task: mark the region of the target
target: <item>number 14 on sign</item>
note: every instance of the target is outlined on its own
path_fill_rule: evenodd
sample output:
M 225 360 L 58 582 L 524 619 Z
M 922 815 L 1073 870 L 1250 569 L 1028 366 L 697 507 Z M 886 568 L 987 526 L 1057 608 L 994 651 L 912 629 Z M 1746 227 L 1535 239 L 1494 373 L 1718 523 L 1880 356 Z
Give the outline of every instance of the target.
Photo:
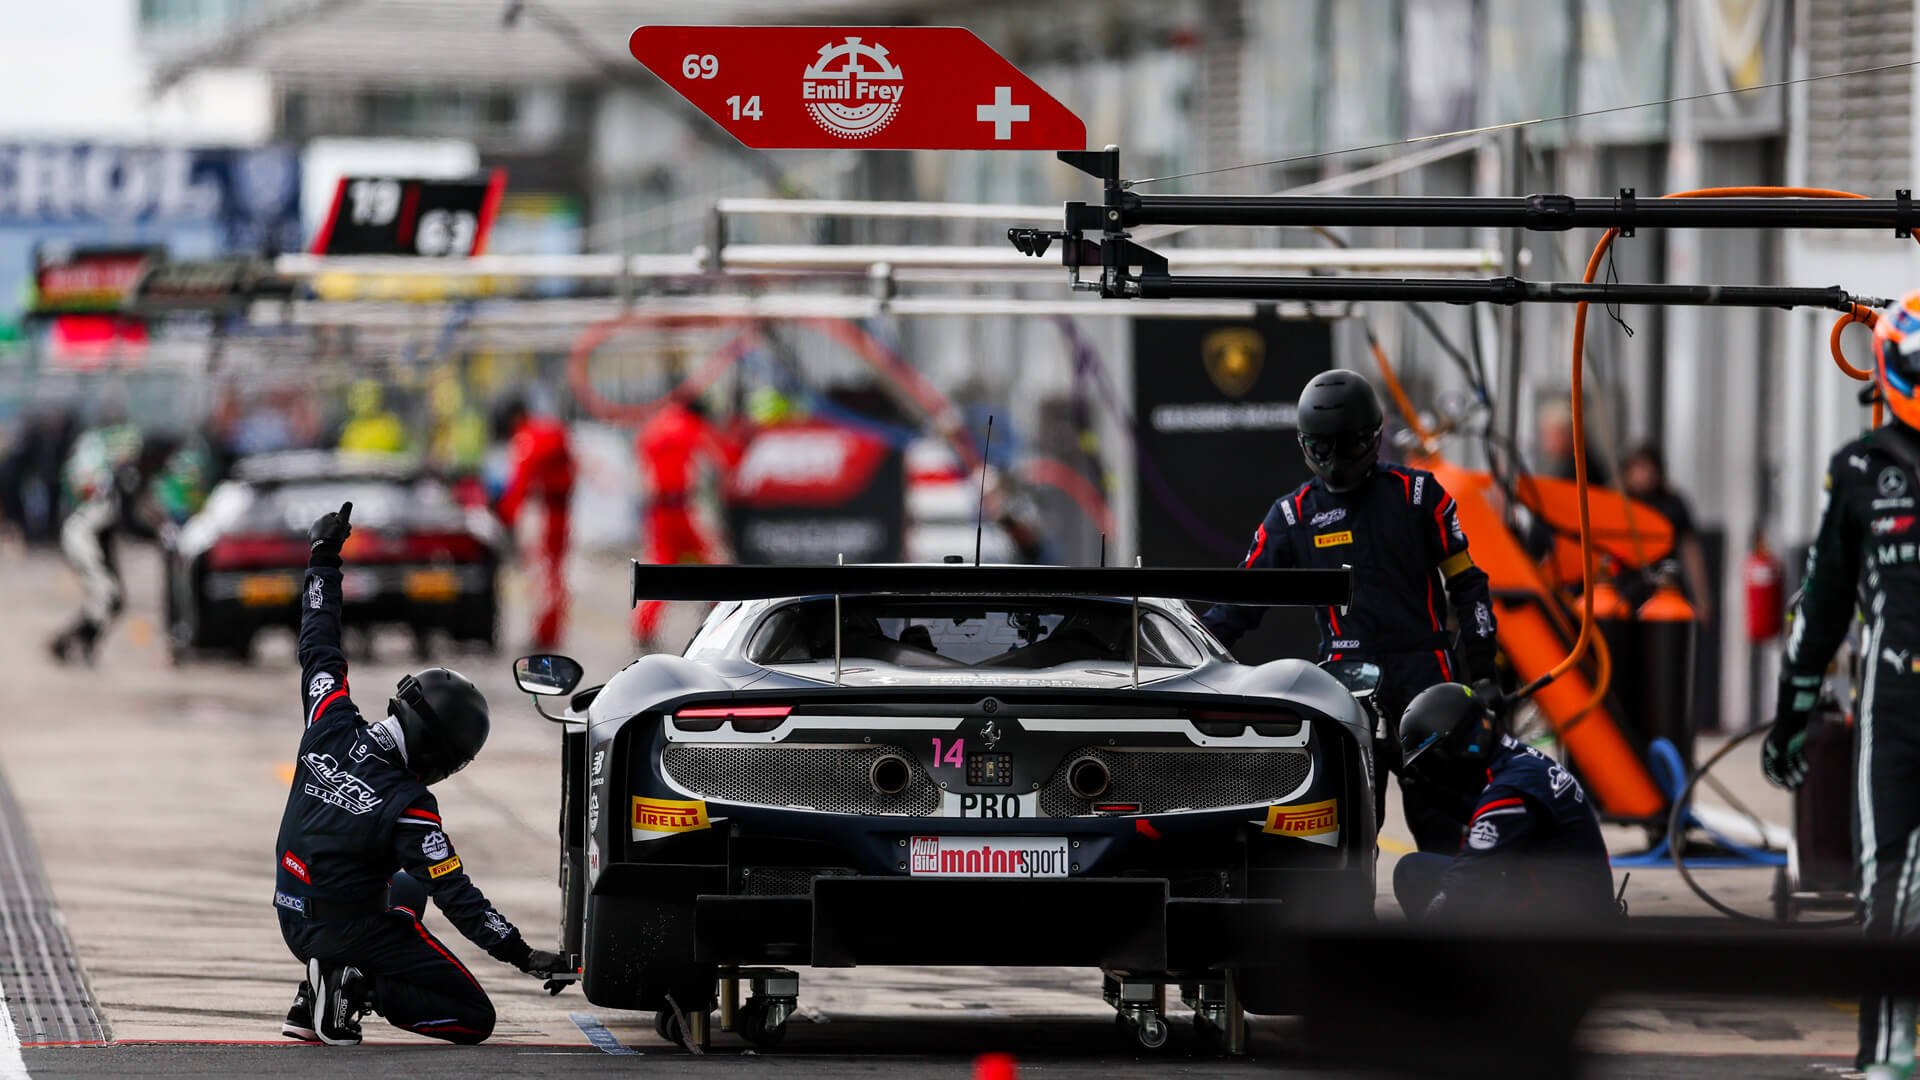
M 732 95 L 725 100 L 731 111 L 732 118 L 736 120 L 743 118 L 755 120 L 761 119 L 763 114 L 760 97 L 755 95 L 742 99 L 741 95 Z

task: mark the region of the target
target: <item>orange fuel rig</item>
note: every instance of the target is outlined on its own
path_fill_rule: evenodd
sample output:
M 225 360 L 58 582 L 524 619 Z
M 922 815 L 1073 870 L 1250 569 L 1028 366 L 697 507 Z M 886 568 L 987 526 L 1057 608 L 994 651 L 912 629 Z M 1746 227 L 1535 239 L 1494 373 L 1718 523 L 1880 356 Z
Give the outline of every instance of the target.
M 1664 829 L 1681 778 L 1657 772 L 1646 746 L 1609 708 L 1605 695 L 1608 664 L 1600 628 L 1602 606 L 1612 602 L 1597 569 L 1602 552 L 1626 563 L 1659 557 L 1671 535 L 1652 509 L 1631 509 L 1619 495 L 1589 491 L 1583 399 L 1583 347 L 1588 304 L 1830 308 L 1851 321 L 1864 321 L 1886 300 L 1855 295 L 1841 288 L 1599 282 L 1595 280 L 1613 240 L 1647 228 L 1785 228 L 1885 230 L 1904 240 L 1920 225 L 1920 210 L 1904 190 L 1884 200 L 1824 189 L 1729 187 L 1643 198 L 1630 189 L 1596 199 L 1554 194 L 1506 197 L 1213 196 L 1141 193 L 1122 177 L 1118 147 L 1096 151 L 1061 151 L 1059 159 L 1103 182 L 1102 201 L 1066 203 L 1063 230 L 1009 229 L 1009 239 L 1018 250 L 1039 258 L 1056 242 L 1076 288 L 1122 299 L 1226 299 L 1305 302 L 1576 303 L 1570 380 L 1575 476 L 1565 489 L 1544 480 L 1531 481 L 1533 512 L 1556 521 L 1571 512 L 1578 542 L 1578 592 L 1570 615 L 1555 584 L 1523 549 L 1490 497 L 1499 487 L 1490 475 L 1460 469 L 1435 456 L 1421 463 L 1436 472 L 1459 503 L 1461 519 L 1499 599 L 1500 642 L 1522 686 L 1518 694 L 1535 700 L 1605 816 Z M 1164 256 L 1131 240 L 1130 230 L 1147 226 L 1496 228 L 1547 231 L 1604 229 L 1580 282 L 1544 282 L 1505 277 L 1481 280 L 1401 278 L 1175 275 Z M 1840 358 L 1835 327 L 1835 357 L 1851 377 L 1867 375 Z

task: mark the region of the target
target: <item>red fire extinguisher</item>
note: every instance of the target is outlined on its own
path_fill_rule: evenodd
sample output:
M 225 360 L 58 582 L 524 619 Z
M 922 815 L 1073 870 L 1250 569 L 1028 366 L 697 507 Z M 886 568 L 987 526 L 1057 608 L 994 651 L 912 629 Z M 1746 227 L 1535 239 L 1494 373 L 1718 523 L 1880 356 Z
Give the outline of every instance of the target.
M 1752 548 L 1743 564 L 1742 575 L 1745 593 L 1747 636 L 1750 643 L 1761 643 L 1777 637 L 1783 629 L 1784 613 L 1784 567 L 1768 547 L 1764 534 L 1756 532 Z

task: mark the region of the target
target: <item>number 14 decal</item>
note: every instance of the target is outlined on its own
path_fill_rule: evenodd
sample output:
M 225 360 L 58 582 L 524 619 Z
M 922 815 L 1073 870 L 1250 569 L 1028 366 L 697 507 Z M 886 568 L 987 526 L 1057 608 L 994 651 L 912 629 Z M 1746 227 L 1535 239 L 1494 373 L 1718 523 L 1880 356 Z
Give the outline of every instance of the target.
M 938 737 L 931 738 L 934 765 L 959 768 L 964 766 L 964 738 L 955 739 L 943 754 L 943 740 Z

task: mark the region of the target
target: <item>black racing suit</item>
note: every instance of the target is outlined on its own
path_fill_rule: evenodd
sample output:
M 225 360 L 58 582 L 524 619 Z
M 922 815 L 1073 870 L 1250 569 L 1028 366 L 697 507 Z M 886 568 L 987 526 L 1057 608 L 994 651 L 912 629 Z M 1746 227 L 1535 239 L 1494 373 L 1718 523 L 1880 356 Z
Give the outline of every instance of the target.
M 1920 441 L 1895 423 L 1848 443 L 1829 462 L 1825 505 L 1794 614 L 1781 669 L 1779 723 L 1804 729 L 1830 660 L 1852 625 L 1856 607 L 1865 620 L 1857 704 L 1858 751 L 1857 776 L 1862 891 L 1868 935 L 1920 934 L 1920 829 L 1920 708 L 1920 510 L 1915 509 L 1920 480 L 1888 448 L 1888 440 Z M 1867 995 L 1860 1008 L 1860 1064 L 1912 1059 L 1916 1001 Z
M 1467 821 L 1465 838 L 1456 856 L 1425 852 L 1405 855 L 1395 867 L 1394 894 L 1410 919 L 1484 920 L 1509 925 L 1516 920 L 1535 922 L 1570 920 L 1608 922 L 1616 918 L 1609 858 L 1596 815 L 1577 779 L 1553 759 L 1504 735 L 1485 769 L 1488 778 Z
M 1318 609 L 1322 660 L 1347 659 L 1371 661 L 1382 669 L 1376 703 L 1396 746 L 1399 716 L 1416 693 L 1446 680 L 1467 683 L 1495 676 L 1495 624 L 1486 573 L 1473 564 L 1453 500 L 1430 472 L 1382 463 L 1354 490 L 1336 494 L 1316 477 L 1275 502 L 1257 529 L 1243 567 L 1353 568 L 1353 597 L 1349 607 Z M 1402 777 L 1401 788 L 1410 827 L 1422 851 L 1455 852 L 1466 807 L 1443 808 L 1444 798 L 1425 793 Z M 1229 646 L 1261 620 L 1266 608 L 1214 605 L 1201 616 L 1216 637 Z M 1452 606 L 1460 631 L 1457 654 L 1442 603 Z
M 402 1029 L 459 1043 L 479 1043 L 492 1033 L 496 1014 L 488 997 L 470 972 L 421 923 L 428 894 L 460 932 L 503 963 L 522 964 L 532 951 L 514 926 L 495 911 L 467 874 L 446 833 L 435 798 L 406 765 L 403 738 L 392 720 L 366 724 L 348 692 L 346 658 L 341 646 L 341 570 L 310 566 L 305 579 L 299 647 L 305 728 L 278 840 L 275 902 L 285 940 L 296 957 L 358 967 L 371 980 L 374 1010 Z

